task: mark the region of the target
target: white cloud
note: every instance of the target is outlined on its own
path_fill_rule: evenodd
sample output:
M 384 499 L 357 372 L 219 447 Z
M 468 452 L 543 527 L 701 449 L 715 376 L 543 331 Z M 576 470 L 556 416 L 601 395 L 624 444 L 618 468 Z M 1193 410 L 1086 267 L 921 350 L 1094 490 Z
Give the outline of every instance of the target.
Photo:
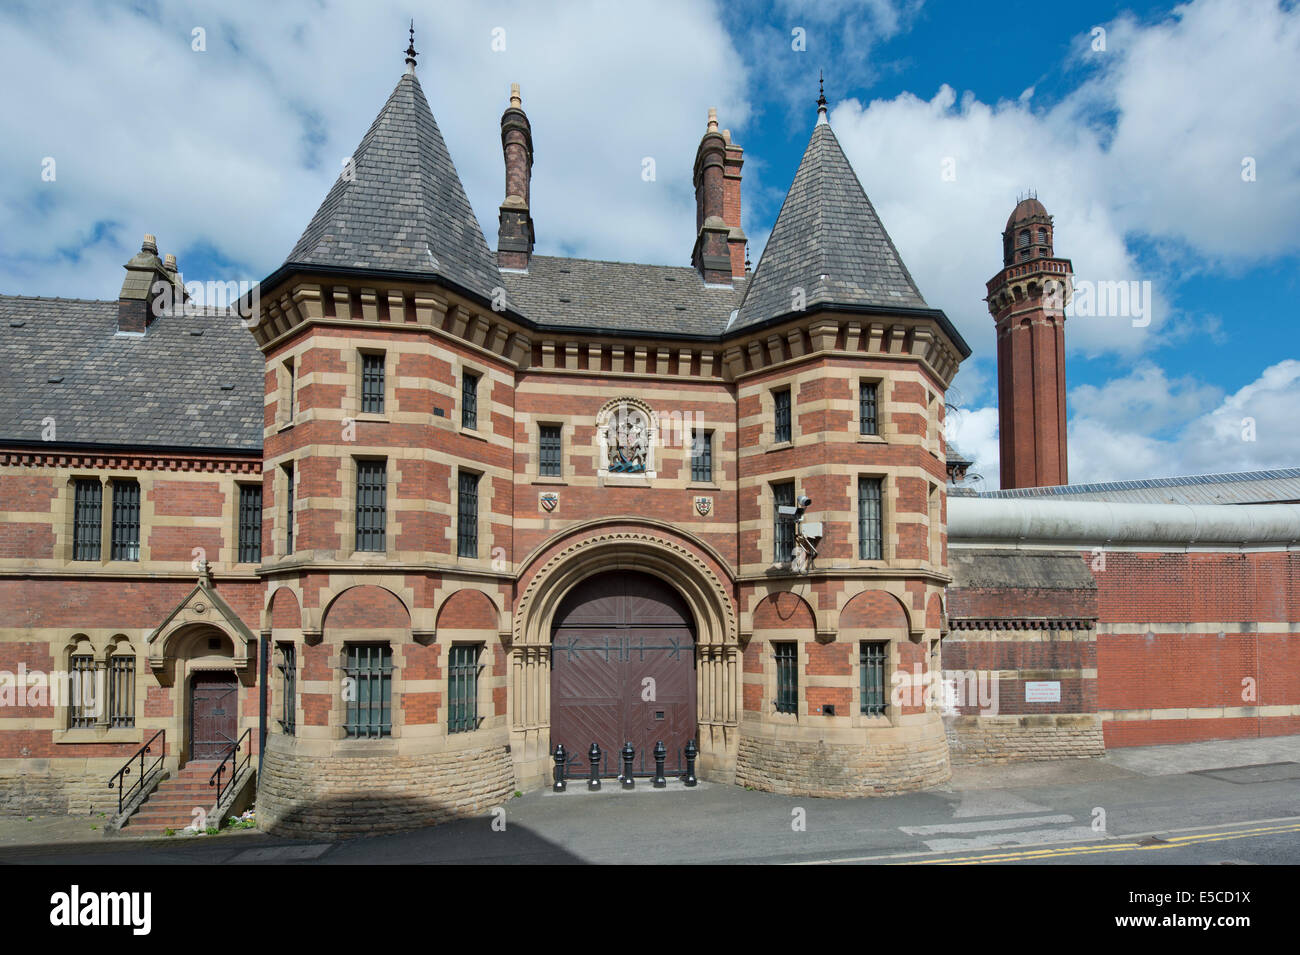
M 1196 269 L 1250 265 L 1300 251 L 1300 112 L 1295 109 L 1295 90 L 1300 81 L 1300 7 L 1258 2 L 1199 0 L 1148 26 L 1126 18 L 1108 25 L 1107 52 L 1093 53 L 1083 33 L 1064 69 L 1088 68 L 1088 77 L 1074 92 L 1050 107 L 1036 106 L 1031 90 L 1016 100 L 988 104 L 943 85 L 928 101 L 906 92 L 890 100 L 840 102 L 832 112 L 832 125 L 927 300 L 946 310 L 979 353 L 992 351 L 992 321 L 982 301 L 985 283 L 1001 266 L 1000 232 L 1017 194 L 1033 186 L 1055 219 L 1056 252 L 1073 260 L 1077 278 L 1099 281 L 1152 280 L 1156 303 L 1150 327 L 1137 329 L 1128 319 L 1076 318 L 1067 323 L 1067 346 L 1073 352 L 1135 356 L 1182 331 L 1167 324 L 1180 279 Z M 1257 161 L 1258 181 L 1243 183 L 1241 162 L 1248 155 Z M 946 158 L 955 161 L 956 180 L 942 177 Z
M 1189 376 L 1171 381 L 1159 367 L 1145 362 L 1129 375 L 1108 382 L 1100 387 L 1083 386 L 1071 391 L 1068 430 L 1069 479 L 1072 484 L 1281 468 L 1300 466 L 1300 428 L 1295 427 L 1295 409 L 1300 406 L 1300 360 L 1287 359 L 1266 368 L 1257 379 L 1228 395 Z M 987 489 L 998 487 L 998 451 L 997 406 L 984 406 L 949 416 L 948 438 L 975 464 L 971 470 L 982 475 Z
M 7 6 L 0 14 L 0 84 L 10 93 L 0 126 L 0 291 L 105 298 L 117 293 L 124 263 L 147 231 L 158 235 L 161 250 L 181 253 L 206 242 L 248 278 L 261 278 L 284 259 L 403 71 L 408 7 L 389 0 L 364 7 L 331 2 L 309 7 L 210 0 L 125 9 L 89 4 Z M 747 72 L 711 5 L 666 0 L 652 11 L 597 4 L 440 4 L 416 14 L 421 83 L 492 248 L 504 183 L 498 121 L 512 81 L 520 81 L 537 148 L 532 193 L 539 252 L 686 263 L 694 240 L 693 160 L 709 106 L 717 106 L 724 125 L 738 130 L 748 119 Z M 41 160 L 56 158 L 56 182 L 41 182 Z M 206 29 L 206 52 L 191 50 L 193 28 Z M 645 156 L 656 159 L 656 181 L 640 177 Z M 505 29 L 506 51 L 492 51 L 492 30 Z

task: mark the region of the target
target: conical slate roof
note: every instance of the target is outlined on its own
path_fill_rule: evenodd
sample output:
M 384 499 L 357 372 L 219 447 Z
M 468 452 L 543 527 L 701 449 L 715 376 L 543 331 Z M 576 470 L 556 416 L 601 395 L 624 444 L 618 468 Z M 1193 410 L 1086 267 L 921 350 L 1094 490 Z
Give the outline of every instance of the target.
M 795 310 L 795 289 L 803 289 L 805 309 L 820 305 L 874 306 L 909 308 L 928 308 L 896 250 L 827 122 L 817 123 L 731 330 L 760 323 Z
M 293 264 L 423 273 L 444 279 L 487 298 L 502 280 L 418 80 L 410 71 L 403 76 L 353 154 L 353 171 L 341 173 L 286 261 Z

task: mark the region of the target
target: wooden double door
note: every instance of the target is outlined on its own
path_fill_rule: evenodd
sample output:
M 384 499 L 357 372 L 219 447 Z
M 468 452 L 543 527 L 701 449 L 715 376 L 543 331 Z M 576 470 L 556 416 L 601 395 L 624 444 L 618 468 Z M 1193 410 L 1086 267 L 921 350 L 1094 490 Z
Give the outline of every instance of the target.
M 597 770 L 601 776 L 616 776 L 622 771 L 620 752 L 629 741 L 635 750 L 634 774 L 652 775 L 655 767 L 653 749 L 662 740 L 667 751 L 666 772 L 679 773 L 684 770 L 684 747 L 697 734 L 694 629 L 689 608 L 674 589 L 654 576 L 630 571 L 610 571 L 587 578 L 565 597 L 555 616 L 551 662 L 551 752 L 558 742 L 569 752 L 568 774 L 585 777 L 590 771 L 588 755 L 594 741 L 603 753 Z

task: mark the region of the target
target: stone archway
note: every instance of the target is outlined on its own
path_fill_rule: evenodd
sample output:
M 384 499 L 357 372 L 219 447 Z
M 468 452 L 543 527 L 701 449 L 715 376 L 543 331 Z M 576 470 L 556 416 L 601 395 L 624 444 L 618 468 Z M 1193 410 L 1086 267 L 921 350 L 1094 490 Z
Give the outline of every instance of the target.
M 730 782 L 734 772 L 741 682 L 737 640 L 738 630 L 734 604 L 721 579 L 705 560 L 681 542 L 646 531 L 610 530 L 577 539 L 538 558 L 544 562 L 530 577 L 518 601 L 513 624 L 511 655 L 511 748 L 520 782 L 526 786 L 541 786 L 549 778 L 553 767 L 550 749 L 551 709 L 551 640 L 556 614 L 567 595 L 587 579 L 601 572 L 622 571 L 646 574 L 662 581 L 679 595 L 693 619 L 695 629 L 696 707 L 700 755 L 697 770 L 702 777 Z

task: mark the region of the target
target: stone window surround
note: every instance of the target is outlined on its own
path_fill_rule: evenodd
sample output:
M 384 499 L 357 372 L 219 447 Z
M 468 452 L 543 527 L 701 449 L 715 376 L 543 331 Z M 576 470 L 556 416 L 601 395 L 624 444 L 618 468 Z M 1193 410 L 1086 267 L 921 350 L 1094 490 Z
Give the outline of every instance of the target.
M 767 439 L 767 451 L 784 449 L 795 445 L 801 435 L 798 421 L 796 396 L 798 380 L 794 377 L 775 383 L 771 383 L 760 389 L 760 398 L 764 423 L 763 434 Z M 788 391 L 790 398 L 790 436 L 788 440 L 777 441 L 776 436 L 776 393 L 780 391 Z
M 453 353 L 452 362 L 452 373 L 454 381 L 453 416 L 452 421 L 454 426 L 460 434 L 482 440 L 487 440 L 491 432 L 492 409 L 491 392 L 491 373 L 488 367 Z M 463 426 L 463 413 L 462 400 L 464 375 L 466 371 L 479 377 L 476 386 L 476 427 L 470 428 Z
M 808 655 L 806 649 L 806 640 L 801 640 L 795 631 L 763 639 L 763 707 L 760 711 L 764 720 L 777 724 L 794 726 L 798 725 L 806 707 Z M 794 643 L 796 647 L 796 704 L 794 713 L 783 713 L 776 710 L 778 679 L 775 646 L 779 643 Z
M 891 566 L 896 559 L 896 516 L 894 502 L 896 491 L 894 474 L 888 469 L 864 470 L 855 472 L 852 487 L 853 534 L 852 551 L 854 563 L 859 566 Z M 864 559 L 860 557 L 861 514 L 860 510 L 859 481 L 863 478 L 877 478 L 881 480 L 881 559 Z
M 358 344 L 349 354 L 345 360 L 349 366 L 348 371 L 352 386 L 344 398 L 353 421 L 388 421 L 395 408 L 395 378 L 389 351 L 384 348 Z M 362 411 L 364 365 L 363 358 L 366 354 L 382 356 L 384 360 L 384 382 L 383 411 L 379 413 Z
M 892 420 L 887 411 L 890 405 L 889 396 L 892 396 L 893 378 L 887 371 L 871 371 L 858 375 L 856 379 L 858 387 L 854 391 L 852 398 L 852 429 L 858 441 L 864 443 L 886 443 L 888 438 L 894 436 Z M 872 434 L 863 434 L 861 430 L 861 413 L 860 390 L 863 383 L 876 385 L 876 432 Z
M 233 521 L 230 539 L 232 545 L 229 549 L 231 556 L 229 562 L 233 565 L 247 564 L 249 567 L 258 565 L 240 561 L 241 499 L 243 487 L 256 487 L 263 491 L 263 500 L 262 515 L 259 521 L 259 549 L 262 553 L 263 561 L 267 556 L 260 542 L 264 540 L 265 512 L 266 508 L 265 497 L 265 489 L 262 481 L 245 481 L 237 480 L 233 482 L 232 503 Z
M 302 503 L 298 500 L 299 471 L 298 460 L 291 458 L 282 462 L 274 469 L 273 486 L 275 505 L 275 524 L 272 550 L 276 557 L 283 559 L 292 555 L 286 551 L 287 538 L 286 532 L 292 530 L 294 541 L 293 555 L 300 552 L 300 542 L 297 532 L 296 521 L 291 529 L 288 524 L 294 517 L 289 511 L 289 469 L 291 469 L 295 501 L 294 506 L 295 514 Z M 263 555 L 265 561 L 267 555 Z
M 853 703 L 850 715 L 854 726 L 866 728 L 887 728 L 897 725 L 901 710 L 895 700 L 893 679 L 898 667 L 899 654 L 898 650 L 899 638 L 882 632 L 873 632 L 870 628 L 855 629 L 855 634 L 845 642 L 850 642 L 850 663 L 853 692 Z M 861 643 L 886 643 L 883 678 L 886 704 L 884 714 L 877 717 L 861 713 L 862 703 Z
M 284 430 L 293 426 L 298 417 L 300 410 L 296 397 L 296 392 L 300 384 L 299 353 L 291 353 L 281 358 L 277 366 L 277 404 L 275 424 L 278 430 Z
M 533 423 L 528 452 L 529 457 L 533 459 L 528 468 L 534 484 L 544 484 L 567 485 L 574 475 L 570 463 L 568 453 L 570 449 L 569 434 L 573 429 L 560 419 L 538 419 Z M 544 475 L 540 474 L 541 464 L 541 430 L 543 426 L 560 428 L 560 475 Z
M 52 732 L 52 742 L 56 745 L 96 743 L 113 744 L 143 742 L 146 730 L 141 723 L 147 689 L 141 676 L 148 668 L 141 669 L 141 658 L 130 638 L 119 631 L 106 638 L 93 639 L 84 632 L 79 632 L 68 639 L 57 655 L 58 666 L 65 671 L 71 672 L 71 658 L 76 655 L 93 656 L 96 673 L 102 673 L 106 693 L 109 657 L 126 655 L 135 658 L 134 703 L 135 727 L 110 729 L 107 698 L 96 727 L 69 729 L 70 709 L 66 701 L 54 708 L 55 715 L 55 727 Z M 157 730 L 149 729 L 151 735 Z
M 689 448 L 683 449 L 681 479 L 685 481 L 687 489 L 722 490 L 721 480 L 725 479 L 718 473 L 723 470 L 724 459 L 719 453 L 718 443 L 719 429 L 706 427 L 697 429 L 708 436 L 711 455 L 711 479 L 706 482 L 694 481 L 692 468 L 693 459 Z M 691 436 L 690 440 L 693 445 L 696 429 L 692 428 L 690 432 Z
M 350 560 L 364 561 L 397 558 L 395 539 L 401 529 L 400 520 L 395 519 L 399 511 L 393 506 L 401 473 L 393 457 L 380 453 L 356 452 L 339 458 L 340 483 L 347 496 L 347 507 L 343 508 L 340 552 Z M 385 482 L 384 551 L 357 551 L 356 543 L 357 473 L 359 461 L 382 461 L 385 465 Z M 297 539 L 295 534 L 295 550 L 297 550 Z
M 64 516 L 63 524 L 65 529 L 62 552 L 64 562 L 69 567 L 138 567 L 151 559 L 147 532 L 152 527 L 153 505 L 150 497 L 154 481 L 138 473 L 114 470 L 104 473 L 71 472 L 59 486 L 61 501 L 57 503 Z M 137 561 L 112 560 L 112 485 L 115 480 L 136 482 L 140 487 L 139 536 L 139 555 Z M 100 531 L 100 556 L 98 560 L 75 560 L 75 487 L 78 480 L 96 480 L 101 486 Z

